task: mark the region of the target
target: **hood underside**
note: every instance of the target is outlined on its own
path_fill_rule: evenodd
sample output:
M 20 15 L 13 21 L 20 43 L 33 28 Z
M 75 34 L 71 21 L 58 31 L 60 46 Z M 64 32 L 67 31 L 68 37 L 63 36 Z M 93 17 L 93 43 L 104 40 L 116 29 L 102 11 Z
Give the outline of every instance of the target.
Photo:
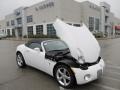
M 69 25 L 58 19 L 57 19 L 54 24 L 54 27 L 56 31 L 58 37 L 65 42 L 66 42 L 66 43 L 68 46 L 70 50 L 72 56 L 76 59 L 77 59 L 81 56 L 84 56 L 85 62 L 91 63 L 96 61 L 98 59 L 100 52 L 100 47 L 97 41 L 90 31 L 89 30 L 84 24 L 81 27 L 77 27 Z

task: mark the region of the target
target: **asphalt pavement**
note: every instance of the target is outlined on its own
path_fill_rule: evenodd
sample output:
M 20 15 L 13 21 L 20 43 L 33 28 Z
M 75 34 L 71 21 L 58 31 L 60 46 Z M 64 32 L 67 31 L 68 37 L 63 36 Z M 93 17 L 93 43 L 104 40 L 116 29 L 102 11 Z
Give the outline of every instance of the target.
M 54 78 L 42 72 L 31 67 L 27 67 L 26 69 L 19 69 L 16 64 L 16 56 L 15 54 L 17 45 L 24 43 L 26 42 L 24 41 L 4 40 L 0 40 L 0 90 L 120 90 L 120 40 L 118 37 L 118 39 L 100 40 L 99 41 L 100 45 L 102 49 L 101 51 L 101 55 L 103 58 L 106 64 L 106 67 L 104 71 L 104 75 L 100 79 L 84 85 L 80 85 L 73 89 L 65 89 L 59 86 Z

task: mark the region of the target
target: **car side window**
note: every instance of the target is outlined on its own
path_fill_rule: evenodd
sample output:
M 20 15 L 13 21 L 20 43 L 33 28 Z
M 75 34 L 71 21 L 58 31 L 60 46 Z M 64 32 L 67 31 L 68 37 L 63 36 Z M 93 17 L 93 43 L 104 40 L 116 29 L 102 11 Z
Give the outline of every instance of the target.
M 39 48 L 41 51 L 42 48 L 40 44 L 36 43 L 31 43 L 29 46 L 29 48 L 34 49 L 35 48 Z

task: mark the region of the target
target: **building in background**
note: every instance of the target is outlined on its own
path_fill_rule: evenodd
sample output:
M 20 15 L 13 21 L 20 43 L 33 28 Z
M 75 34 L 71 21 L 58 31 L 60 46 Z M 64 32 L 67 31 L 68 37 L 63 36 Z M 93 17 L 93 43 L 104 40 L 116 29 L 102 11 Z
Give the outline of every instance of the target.
M 113 28 L 115 37 L 119 37 L 120 35 L 120 19 L 119 19 L 115 17 L 114 18 L 114 27 Z
M 101 10 L 100 6 L 98 6 L 88 1 L 86 1 L 81 3 L 80 4 L 81 12 L 80 16 L 81 14 L 81 22 L 86 24 L 89 29 L 93 34 L 96 33 L 100 32 L 101 30 L 101 26 L 100 22 L 101 18 Z
M 15 20 L 15 15 L 14 14 L 10 14 L 6 16 L 5 17 L 5 29 L 4 29 L 6 33 L 6 34 L 8 37 L 15 36 L 16 36 L 15 33 L 15 22 L 14 18 Z
M 81 21 L 80 13 L 81 13 L 80 9 L 80 5 L 79 3 L 74 1 L 75 0 L 47 0 L 42 2 L 41 2 L 30 7 L 25 10 L 26 22 L 26 29 L 24 33 L 24 34 L 33 35 L 37 35 L 42 34 L 50 36 L 54 36 L 56 33 L 56 32 L 53 26 L 53 22 L 57 19 L 55 18 L 59 18 L 65 22 L 69 24 L 74 25 L 80 26 L 80 19 Z
M 11 36 L 17 37 L 21 37 L 33 35 L 45 35 L 52 36 L 56 35 L 56 32 L 53 26 L 53 22 L 57 19 L 55 18 L 59 18 L 65 22 L 71 25 L 75 26 L 80 27 L 82 23 L 85 23 L 90 30 L 93 34 L 102 33 L 104 37 L 111 37 L 115 35 L 116 34 L 114 28 L 113 30 L 113 26 L 117 24 L 117 25 L 120 24 L 120 20 L 116 18 L 112 12 L 110 10 L 110 5 L 104 2 L 102 2 L 101 1 L 100 6 L 94 4 L 88 1 L 80 2 L 82 3 L 72 0 L 46 0 L 36 4 L 29 7 L 21 7 L 15 10 L 14 11 L 12 14 L 6 16 L 5 19 L 5 20 L 0 21 L 0 29 L 6 33 L 6 35 Z
M 5 31 L 6 25 L 5 24 L 5 20 L 1 20 L 0 23 L 0 33 L 6 34 L 6 29 Z

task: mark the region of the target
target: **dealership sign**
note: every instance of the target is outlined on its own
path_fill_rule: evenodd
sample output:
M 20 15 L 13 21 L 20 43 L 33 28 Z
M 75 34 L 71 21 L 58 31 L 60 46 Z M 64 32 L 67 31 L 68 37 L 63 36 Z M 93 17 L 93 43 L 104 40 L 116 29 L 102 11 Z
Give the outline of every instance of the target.
M 54 2 L 50 2 L 46 3 L 41 5 L 42 6 L 35 7 L 35 9 L 36 11 L 41 10 L 48 8 L 54 7 Z

